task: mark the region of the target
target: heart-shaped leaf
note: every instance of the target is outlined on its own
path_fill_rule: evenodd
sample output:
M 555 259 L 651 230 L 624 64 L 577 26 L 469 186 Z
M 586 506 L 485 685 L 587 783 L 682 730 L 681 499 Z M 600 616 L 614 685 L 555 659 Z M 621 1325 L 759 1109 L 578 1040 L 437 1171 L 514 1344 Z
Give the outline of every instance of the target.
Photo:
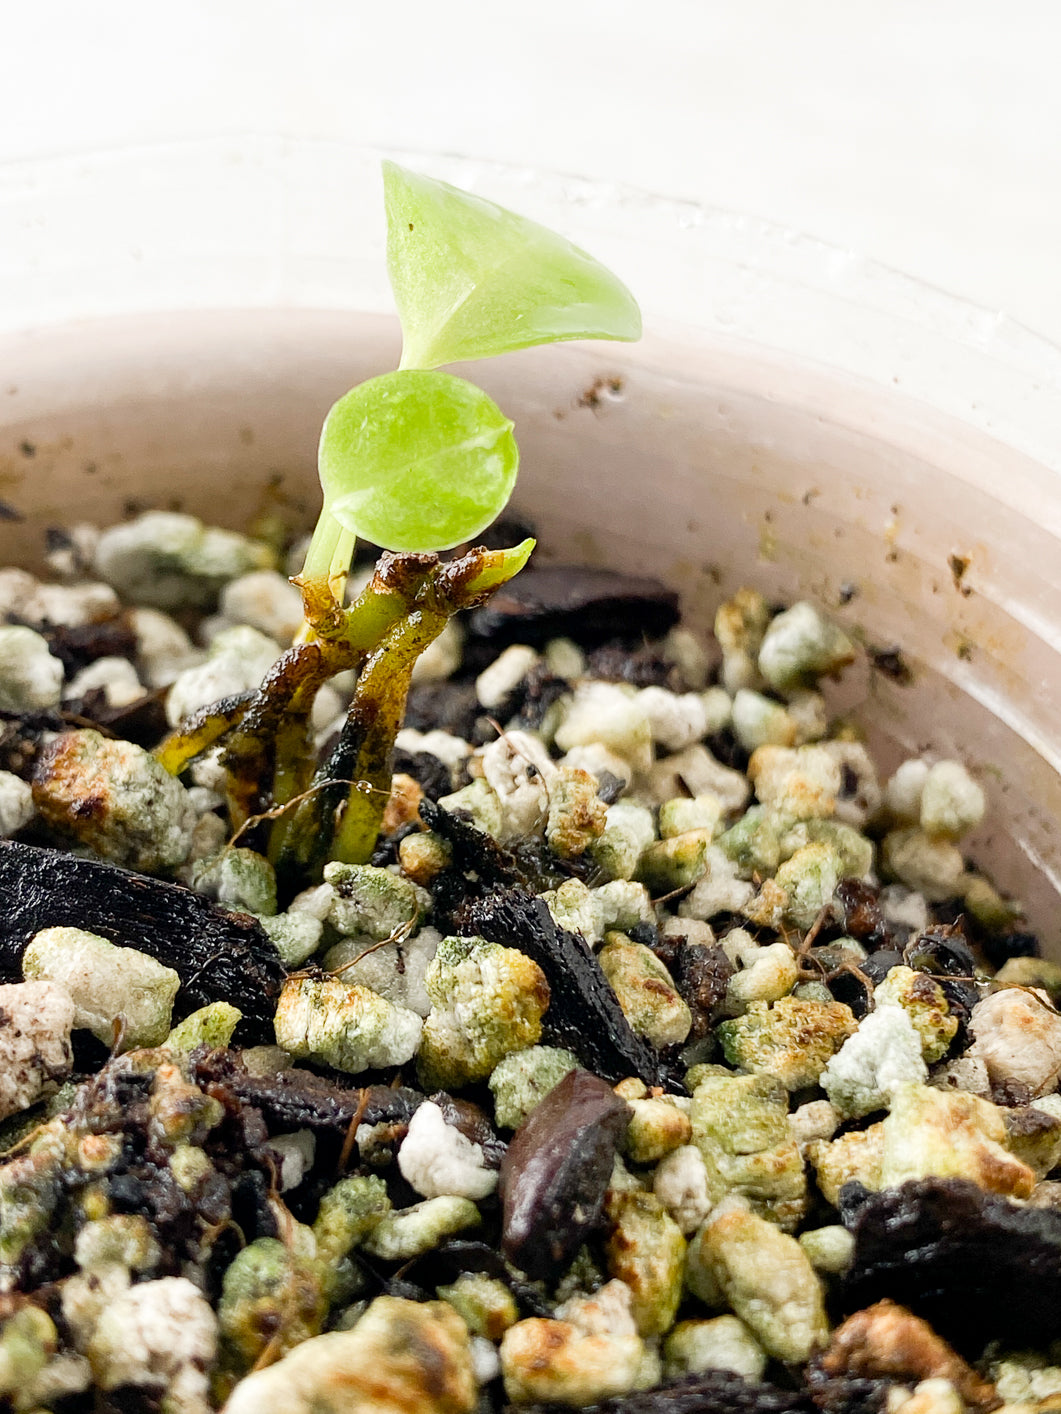
M 386 161 L 383 165 L 388 231 L 388 268 L 404 335 L 401 368 L 431 368 L 454 361 L 480 358 L 543 343 L 585 338 L 635 341 L 641 335 L 641 312 L 627 288 L 598 261 L 554 232 L 489 201 Z
M 485 393 L 460 377 L 433 371 L 407 370 L 382 375 L 358 385 L 332 406 L 323 426 L 318 459 L 326 512 L 344 529 L 392 551 L 421 552 L 448 549 L 478 535 L 505 507 L 515 483 L 519 457 L 511 422 Z

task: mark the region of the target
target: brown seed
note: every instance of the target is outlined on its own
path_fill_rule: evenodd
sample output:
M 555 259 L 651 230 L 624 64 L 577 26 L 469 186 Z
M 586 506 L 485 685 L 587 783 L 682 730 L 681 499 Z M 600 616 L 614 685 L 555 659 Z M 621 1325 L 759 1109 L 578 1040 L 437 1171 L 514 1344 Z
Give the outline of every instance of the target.
M 605 1082 L 584 1069 L 571 1071 L 539 1104 L 513 1137 L 501 1166 L 499 1185 L 503 1209 L 502 1248 L 507 1258 L 533 1278 L 549 1276 L 571 1259 L 590 1231 L 601 1225 L 604 1198 L 616 1154 L 630 1120 L 630 1108 Z

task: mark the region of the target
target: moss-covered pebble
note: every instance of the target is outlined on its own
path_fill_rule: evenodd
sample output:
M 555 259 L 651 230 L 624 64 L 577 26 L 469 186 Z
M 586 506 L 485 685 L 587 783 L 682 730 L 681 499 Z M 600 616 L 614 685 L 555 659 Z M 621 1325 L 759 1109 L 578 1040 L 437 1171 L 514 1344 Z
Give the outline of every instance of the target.
M 541 1020 L 549 1001 L 549 988 L 541 969 L 523 953 L 479 938 L 453 937 L 442 939 L 424 980 L 433 1007 L 424 1025 L 418 1053 L 418 1067 L 422 1082 L 429 1088 L 458 1088 L 473 1081 L 486 1079 L 505 1055 L 537 1043 L 541 1034 Z
M 700 1256 L 711 1268 L 720 1288 L 736 1315 L 747 1325 L 768 1355 L 785 1362 L 804 1362 L 827 1342 L 828 1326 L 820 1281 L 798 1241 L 737 1203 L 720 1208 L 702 1227 L 694 1240 Z
M 777 1077 L 790 1092 L 817 1085 L 826 1065 L 857 1028 L 851 1010 L 843 1003 L 809 1001 L 786 996 L 773 1004 L 753 1002 L 742 1017 L 722 1023 L 717 1030 L 725 1055 L 731 1064 L 751 1073 Z
M 989 1191 L 1027 1199 L 1036 1184 L 1035 1172 L 1006 1150 L 1006 1130 L 1001 1111 L 993 1103 L 961 1091 L 944 1091 L 912 1082 L 898 1086 L 892 1094 L 889 1113 L 882 1123 L 881 1187 L 895 1187 L 909 1180 L 931 1176 L 968 1179 Z
M 670 1380 L 679 1380 L 685 1376 L 711 1370 L 728 1370 L 751 1382 L 761 1381 L 767 1362 L 766 1354 L 748 1326 L 736 1316 L 724 1315 L 709 1319 L 688 1319 L 677 1323 L 666 1337 L 663 1347 L 664 1372 Z
M 628 1100 L 631 1111 L 631 1117 L 624 1141 L 624 1152 L 631 1162 L 641 1165 L 655 1164 L 672 1151 L 688 1144 L 691 1137 L 691 1123 L 687 1114 L 668 1098 L 632 1098 Z
M 797 737 L 797 724 L 783 704 L 747 688 L 741 688 L 735 694 L 732 705 L 732 730 L 740 743 L 749 753 L 764 745 L 793 746 Z
M 534 1109 L 567 1074 L 578 1067 L 578 1059 L 572 1052 L 562 1048 L 536 1045 L 514 1051 L 504 1056 L 490 1074 L 488 1084 L 494 1098 L 495 1116 L 498 1126 L 516 1130 Z
M 654 923 L 655 915 L 648 891 L 643 884 L 617 878 L 593 890 L 580 879 L 570 878 L 557 888 L 542 895 L 555 921 L 565 930 L 579 934 L 592 946 L 599 945 L 609 930 L 625 932 L 641 923 Z
M 655 828 L 650 810 L 631 801 L 620 799 L 608 807 L 603 830 L 589 847 L 594 860 L 610 879 L 625 880 L 632 878 L 637 870 L 642 851 L 655 840 Z
M 959 894 L 965 866 L 960 850 L 945 837 L 929 835 L 919 828 L 895 830 L 885 836 L 882 847 L 882 865 L 887 874 L 923 895 L 931 902 L 939 902 Z
M 275 1238 L 259 1238 L 239 1252 L 226 1270 L 218 1310 L 222 1360 L 235 1374 L 245 1374 L 258 1361 L 268 1344 L 279 1358 L 319 1332 L 329 1306 L 321 1273 L 309 1254 Z
M 431 1198 L 405 1208 L 389 1211 L 383 1217 L 362 1240 L 361 1247 L 370 1255 L 389 1262 L 404 1262 L 430 1251 L 441 1244 L 445 1239 L 477 1227 L 482 1223 L 476 1204 L 466 1197 L 448 1195 Z
M 286 912 L 260 916 L 258 920 L 286 966 L 290 968 L 300 968 L 320 947 L 324 929 L 320 920 L 308 912 L 291 910 Z
M 355 1175 L 340 1180 L 325 1192 L 321 1199 L 313 1230 L 319 1255 L 330 1261 L 338 1261 L 369 1236 L 393 1207 L 384 1181 L 376 1175 Z
M 291 1414 L 344 1414 L 351 1410 L 377 1410 L 395 1414 L 473 1414 L 476 1402 L 476 1382 L 468 1330 L 454 1310 L 444 1302 L 418 1302 L 380 1295 L 367 1308 L 351 1329 L 334 1330 L 306 1341 L 280 1361 L 252 1374 L 239 1384 L 226 1405 L 226 1414 L 261 1414 L 266 1409 Z
M 459 1314 L 472 1333 L 494 1342 L 499 1342 L 505 1333 L 519 1318 L 518 1306 L 510 1290 L 502 1281 L 482 1274 L 467 1272 L 461 1274 L 452 1284 L 440 1286 L 436 1291 L 439 1298 L 448 1302 Z
M 827 1275 L 840 1276 L 850 1267 L 854 1255 L 855 1245 L 853 1234 L 842 1225 L 834 1224 L 809 1230 L 799 1236 L 799 1243 L 814 1269 Z
M 679 1228 L 658 1198 L 648 1192 L 613 1190 L 607 1196 L 605 1209 L 609 1224 L 606 1250 L 609 1273 L 630 1288 L 633 1317 L 639 1334 L 645 1336 L 660 1335 L 672 1326 L 681 1297 L 686 1244 Z
M 334 862 L 325 866 L 324 880 L 334 890 L 327 918 L 336 931 L 345 935 L 363 934 L 375 941 L 383 941 L 401 930 L 407 930 L 415 925 L 428 899 L 415 885 L 388 870 L 370 865 L 357 865 Z
M 787 1093 L 779 1080 L 766 1076 L 721 1076 L 706 1078 L 695 1088 L 690 1114 L 693 1140 L 704 1161 L 709 1195 L 715 1203 L 728 1194 L 736 1194 L 749 1201 L 759 1213 L 788 1228 L 794 1228 L 806 1209 L 806 1180 L 803 1161 L 787 1122 Z
M 773 688 L 788 691 L 814 684 L 820 676 L 835 673 L 854 660 L 854 645 L 844 632 L 808 601 L 801 601 L 772 618 L 765 631 L 758 653 L 758 669 Z
M 367 988 L 349 984 L 339 978 L 293 975 L 283 986 L 274 1021 L 277 1042 L 294 1057 L 311 1058 L 353 1074 L 371 1068 L 405 1064 L 416 1054 L 424 1024 L 420 1016 L 406 1008 L 397 1006 Z
M 219 1000 L 195 1011 L 170 1031 L 165 1043 L 169 1049 L 186 1053 L 203 1044 L 212 1047 L 227 1046 L 242 1016 L 240 1011 L 228 1003 Z
M 679 1044 L 687 1038 L 692 1024 L 690 1009 L 679 993 L 665 966 L 647 946 L 633 941 L 623 933 L 608 933 L 599 955 L 601 968 L 610 983 L 633 1030 L 657 1047 Z
M 656 896 L 687 888 L 698 880 L 705 871 L 707 851 L 711 837 L 708 830 L 692 830 L 650 844 L 641 854 L 638 869 L 638 878 Z

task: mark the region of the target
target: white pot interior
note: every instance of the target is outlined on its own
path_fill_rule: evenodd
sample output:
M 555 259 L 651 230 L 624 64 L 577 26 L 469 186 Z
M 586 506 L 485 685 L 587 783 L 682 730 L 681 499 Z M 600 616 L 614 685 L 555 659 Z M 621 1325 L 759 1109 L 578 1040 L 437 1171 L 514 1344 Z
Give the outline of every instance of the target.
M 1046 944 L 1061 956 L 1061 865 L 1058 703 L 1061 698 L 1061 512 L 1048 468 L 977 429 L 891 388 L 715 336 L 676 335 L 629 346 L 571 345 L 519 354 L 476 367 L 474 375 L 515 419 L 524 459 L 514 505 L 537 523 L 544 557 L 622 566 L 675 584 L 691 622 L 707 626 L 718 600 L 745 582 L 779 600 L 812 597 L 879 649 L 899 648 L 914 680 L 906 686 L 867 666 L 849 673 L 833 692 L 837 710 L 856 710 L 883 764 L 922 750 L 960 756 L 976 767 L 992 803 L 988 824 L 970 842 L 970 854 L 1006 890 L 1021 898 Z M 0 559 L 38 566 L 46 526 L 87 519 L 107 523 L 138 507 L 175 506 L 235 527 L 270 509 L 308 527 L 316 514 L 315 448 L 329 404 L 356 381 L 395 365 L 397 324 L 384 316 L 293 309 L 148 315 L 53 326 L 3 338 L 0 398 L 0 497 L 19 518 L 0 521 Z

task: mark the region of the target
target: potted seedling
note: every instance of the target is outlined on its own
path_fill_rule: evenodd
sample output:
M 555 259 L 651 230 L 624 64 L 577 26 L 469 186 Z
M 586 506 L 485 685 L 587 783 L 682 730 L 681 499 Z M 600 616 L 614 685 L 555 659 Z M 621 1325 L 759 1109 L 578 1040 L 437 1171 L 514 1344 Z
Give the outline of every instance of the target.
M 323 505 L 298 582 L 306 617 L 301 633 L 253 695 L 209 706 L 159 747 L 160 760 L 175 774 L 208 747 L 221 744 L 232 824 L 238 831 L 254 818 L 270 816 L 268 854 L 289 889 L 315 879 L 328 858 L 357 863 L 370 858 L 390 787 L 391 756 L 415 662 L 455 613 L 481 603 L 525 565 L 534 546 L 532 539 L 501 552 L 475 548 L 444 562 L 438 553 L 473 541 L 504 509 L 515 483 L 520 458 L 511 420 L 472 382 L 438 370 L 440 365 L 488 357 L 538 344 L 583 338 L 634 340 L 642 330 L 638 307 L 626 287 L 597 261 L 557 234 L 483 199 L 387 162 L 384 166 L 388 267 L 404 334 L 400 367 L 353 388 L 330 409 L 324 424 L 318 453 Z M 358 678 L 340 740 L 326 760 L 314 767 L 309 719 L 316 693 L 329 678 L 352 668 Z M 348 607 L 343 599 L 358 536 L 385 549 L 372 581 Z

